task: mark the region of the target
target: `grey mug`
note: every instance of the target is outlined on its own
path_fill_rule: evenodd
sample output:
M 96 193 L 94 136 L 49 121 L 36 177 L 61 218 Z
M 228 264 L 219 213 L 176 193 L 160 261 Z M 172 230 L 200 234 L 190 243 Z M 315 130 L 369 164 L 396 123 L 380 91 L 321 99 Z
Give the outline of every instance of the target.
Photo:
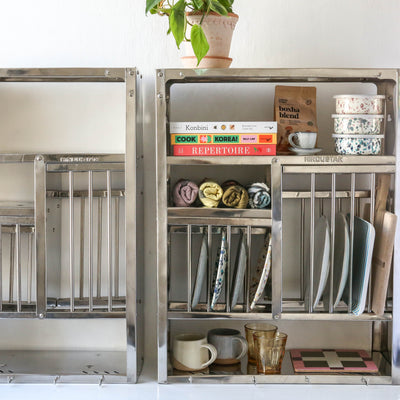
M 217 350 L 217 357 L 214 363 L 223 365 L 239 363 L 242 358 L 246 355 L 248 346 L 245 338 L 241 336 L 239 331 L 234 329 L 222 328 L 216 328 L 218 329 L 213 329 L 208 332 L 207 339 L 208 343 L 214 345 Z

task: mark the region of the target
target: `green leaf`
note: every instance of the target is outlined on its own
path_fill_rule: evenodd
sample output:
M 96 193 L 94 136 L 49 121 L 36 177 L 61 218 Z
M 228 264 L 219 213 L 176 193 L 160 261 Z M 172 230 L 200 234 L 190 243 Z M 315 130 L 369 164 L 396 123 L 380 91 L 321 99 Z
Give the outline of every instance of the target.
M 171 12 L 169 19 L 170 28 L 176 41 L 178 49 L 183 39 L 184 41 L 185 33 L 186 18 L 185 11 L 185 0 L 180 0 L 172 7 Z
M 221 15 L 222 15 L 226 16 L 228 13 L 226 9 L 220 2 L 221 1 L 213 0 L 209 0 L 209 5 L 211 10 Z
M 222 5 L 223 6 L 226 8 L 227 12 L 232 12 L 232 8 L 233 0 L 219 0 L 219 1 Z
M 161 1 L 159 0 L 146 0 L 146 14 L 155 6 Z
M 202 10 L 202 9 L 204 6 L 204 0 L 192 0 L 193 2 L 193 3 L 195 10 Z
M 193 25 L 191 31 L 191 41 L 193 50 L 196 56 L 198 61 L 198 62 L 197 66 L 203 58 L 207 53 L 209 49 L 209 45 L 207 39 L 201 26 L 199 25 Z

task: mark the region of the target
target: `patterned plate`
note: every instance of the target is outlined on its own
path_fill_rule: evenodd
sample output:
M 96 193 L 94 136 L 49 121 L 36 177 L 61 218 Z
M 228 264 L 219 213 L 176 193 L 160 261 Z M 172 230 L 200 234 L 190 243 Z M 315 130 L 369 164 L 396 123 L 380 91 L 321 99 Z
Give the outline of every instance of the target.
M 272 245 L 271 243 L 272 239 L 270 234 L 268 234 L 263 248 L 258 261 L 255 277 L 252 280 L 250 290 L 250 297 L 253 299 L 251 304 L 250 309 L 254 309 L 256 304 L 259 300 L 263 292 L 268 279 L 269 274 L 271 265 L 271 259 Z
M 227 230 L 223 229 L 222 234 L 221 244 L 217 263 L 213 281 L 213 292 L 211 306 L 212 311 L 217 303 L 217 302 L 222 290 L 224 278 L 226 270 L 227 262 L 227 256 L 226 235 L 226 231 Z

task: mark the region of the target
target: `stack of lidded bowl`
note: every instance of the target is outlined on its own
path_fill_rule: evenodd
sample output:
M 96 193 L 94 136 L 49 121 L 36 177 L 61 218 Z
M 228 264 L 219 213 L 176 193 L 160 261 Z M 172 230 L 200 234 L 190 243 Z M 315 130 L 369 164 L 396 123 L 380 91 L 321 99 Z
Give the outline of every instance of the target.
M 363 155 L 376 155 L 381 153 L 381 146 L 384 135 L 381 134 L 383 129 L 384 109 L 384 95 L 338 95 L 334 97 L 336 101 L 336 114 L 331 115 L 334 120 L 334 134 L 332 135 L 335 141 L 335 151 L 340 154 Z

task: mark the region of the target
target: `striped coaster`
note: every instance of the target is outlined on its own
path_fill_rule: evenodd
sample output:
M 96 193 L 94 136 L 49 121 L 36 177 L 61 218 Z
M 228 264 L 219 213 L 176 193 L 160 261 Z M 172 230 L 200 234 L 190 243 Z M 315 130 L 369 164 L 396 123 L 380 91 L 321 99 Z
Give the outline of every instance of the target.
M 369 374 L 378 373 L 378 368 L 372 360 L 371 356 L 364 350 L 354 350 L 322 349 L 293 349 L 295 350 L 290 350 L 291 358 L 295 374 L 304 372 L 309 373 L 323 373 L 327 372 L 340 373 L 367 373 Z

